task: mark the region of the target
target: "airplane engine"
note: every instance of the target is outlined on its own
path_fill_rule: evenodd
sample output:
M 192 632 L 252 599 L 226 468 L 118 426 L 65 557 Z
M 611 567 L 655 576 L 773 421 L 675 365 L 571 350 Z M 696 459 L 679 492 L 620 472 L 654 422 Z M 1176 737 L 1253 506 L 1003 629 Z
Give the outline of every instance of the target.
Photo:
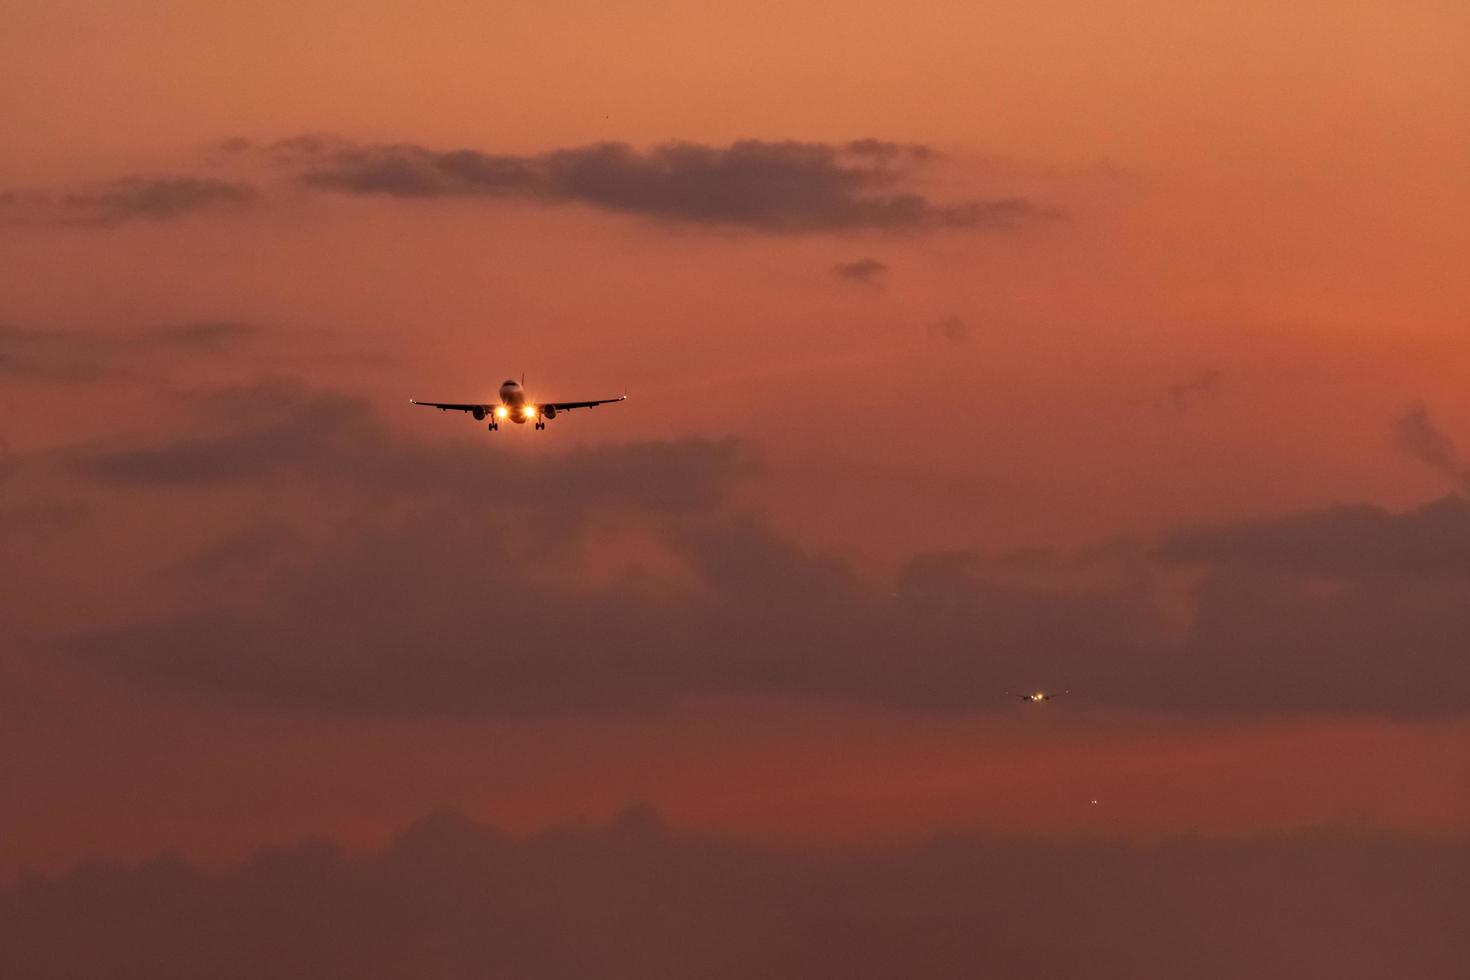
M 472 415 L 476 421 L 482 421 L 485 417 L 485 410 L 481 407 L 475 407 L 472 411 Z
M 549 420 L 554 418 L 557 410 L 552 406 L 547 406 L 541 411 L 544 418 Z

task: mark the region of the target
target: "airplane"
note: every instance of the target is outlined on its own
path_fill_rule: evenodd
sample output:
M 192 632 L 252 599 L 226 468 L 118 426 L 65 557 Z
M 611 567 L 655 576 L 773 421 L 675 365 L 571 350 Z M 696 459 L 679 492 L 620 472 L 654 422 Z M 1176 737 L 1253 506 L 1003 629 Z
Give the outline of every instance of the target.
M 1033 703 L 1044 702 L 1054 700 L 1058 694 L 1041 691 L 1034 691 L 1036 692 L 1025 693 L 1017 695 L 1022 701 Z
M 410 399 L 411 404 L 437 408 L 443 411 L 454 410 L 470 413 L 478 422 L 490 418 L 487 427 L 489 431 L 498 431 L 500 421 L 510 420 L 519 425 L 531 420 L 538 431 L 544 429 L 546 421 L 552 419 L 561 412 L 619 402 L 627 398 L 626 394 L 611 398 L 581 401 L 553 402 L 535 402 L 528 397 L 523 387 L 524 376 L 520 382 L 508 378 L 499 388 L 499 402 L 494 404 L 452 403 L 427 402 Z

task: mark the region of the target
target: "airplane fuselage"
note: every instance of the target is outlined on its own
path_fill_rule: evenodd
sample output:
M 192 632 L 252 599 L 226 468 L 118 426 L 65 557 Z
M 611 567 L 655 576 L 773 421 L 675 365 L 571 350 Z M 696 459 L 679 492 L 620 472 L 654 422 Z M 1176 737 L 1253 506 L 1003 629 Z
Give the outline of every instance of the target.
M 501 404 L 495 413 L 497 419 L 513 421 L 517 424 L 523 424 L 528 421 L 538 421 L 543 413 L 537 406 L 530 402 L 521 384 L 514 380 L 506 380 L 501 385 L 498 392 Z

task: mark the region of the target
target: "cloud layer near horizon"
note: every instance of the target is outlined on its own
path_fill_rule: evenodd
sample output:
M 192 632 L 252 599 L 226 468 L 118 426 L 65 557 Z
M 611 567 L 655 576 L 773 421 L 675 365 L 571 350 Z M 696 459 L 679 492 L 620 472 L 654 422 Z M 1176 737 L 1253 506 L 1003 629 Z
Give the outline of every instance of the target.
M 132 866 L 91 862 L 57 877 L 32 877 L 0 895 L 0 973 L 32 980 L 207 976 L 221 980 L 255 980 L 260 977 L 381 978 L 436 976 L 714 978 L 852 976 L 951 978 L 990 976 L 1093 979 L 1202 977 L 1295 980 L 1303 971 L 1350 980 L 1399 976 L 1443 980 L 1459 977 L 1470 958 L 1470 940 L 1454 926 L 1470 893 L 1470 854 L 1464 844 L 1377 833 L 1322 831 L 1227 841 L 1177 840 L 1145 847 L 1109 842 L 1052 843 L 958 836 L 906 851 L 820 857 L 752 848 L 670 831 L 646 808 L 633 808 L 606 826 L 555 831 L 517 842 L 450 813 L 411 826 L 379 854 L 355 858 L 324 842 L 262 850 L 237 867 L 206 872 L 172 855 Z

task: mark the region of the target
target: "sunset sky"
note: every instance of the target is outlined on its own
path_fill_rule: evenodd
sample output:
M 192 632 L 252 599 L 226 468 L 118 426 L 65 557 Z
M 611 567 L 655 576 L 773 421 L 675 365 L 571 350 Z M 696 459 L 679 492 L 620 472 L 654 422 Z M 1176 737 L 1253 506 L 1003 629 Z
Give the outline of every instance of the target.
M 1462 0 L 1231 2 L 612 2 L 11 0 L 0 8 L 0 957 L 5 976 L 670 976 L 1465 977 L 1470 864 L 1470 9 Z M 407 400 L 484 401 L 521 373 L 539 400 L 631 395 L 626 403 L 499 431 Z M 308 944 L 271 916 L 283 889 L 311 906 Z M 360 921 L 385 922 L 381 955 L 346 949 Z M 1157 962 L 1131 949 L 1140 934 L 1163 937 Z M 1016 695 L 1037 688 L 1067 693 L 1035 706 Z

